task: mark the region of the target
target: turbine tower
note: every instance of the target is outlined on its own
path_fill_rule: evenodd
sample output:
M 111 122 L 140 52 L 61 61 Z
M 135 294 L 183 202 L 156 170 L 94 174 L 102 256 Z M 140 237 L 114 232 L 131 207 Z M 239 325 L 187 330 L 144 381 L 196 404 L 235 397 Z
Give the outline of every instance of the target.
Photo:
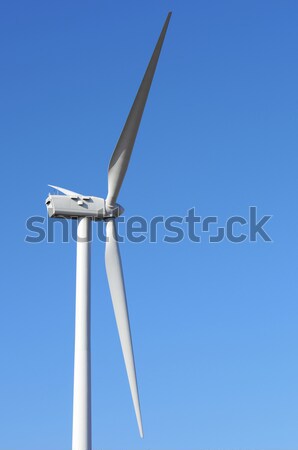
M 163 27 L 155 48 L 117 144 L 111 158 L 108 170 L 108 194 L 106 199 L 77 193 L 60 187 L 49 185 L 65 195 L 49 195 L 46 200 L 49 218 L 61 217 L 67 219 L 77 218 L 78 222 L 77 231 L 76 286 L 75 337 L 73 415 L 72 450 L 91 450 L 91 365 L 90 342 L 90 231 L 92 220 L 98 221 L 102 220 L 106 222 L 106 239 L 105 262 L 107 277 L 129 383 L 140 436 L 143 437 L 143 430 L 131 335 L 121 261 L 118 245 L 115 219 L 123 213 L 124 209 L 116 202 L 129 162 L 140 123 L 167 29 L 171 16 L 169 12 Z

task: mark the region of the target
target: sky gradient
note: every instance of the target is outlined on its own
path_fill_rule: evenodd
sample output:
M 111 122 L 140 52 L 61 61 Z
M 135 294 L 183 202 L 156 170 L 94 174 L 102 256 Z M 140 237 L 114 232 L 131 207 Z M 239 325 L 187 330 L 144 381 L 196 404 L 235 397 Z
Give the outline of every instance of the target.
M 139 438 L 110 300 L 104 266 L 104 243 L 92 243 L 92 376 L 93 450 L 296 450 L 298 441 L 298 372 L 297 239 L 298 5 L 295 1 L 130 1 L 10 1 L 0 5 L 1 66 L 0 75 L 2 230 L 1 248 L 0 379 L 0 450 L 65 450 L 71 448 L 75 275 L 75 243 L 62 244 L 58 228 L 56 243 L 25 244 L 26 220 L 31 216 L 47 216 L 44 202 L 51 184 L 104 198 L 107 192 L 107 166 L 168 11 L 173 13 L 119 202 L 125 207 L 125 216 L 140 215 L 149 220 L 155 216 L 184 215 L 193 206 L 199 216 L 217 216 L 222 226 L 231 215 L 248 217 L 249 206 L 257 206 L 259 215 L 273 215 L 265 228 L 273 240 L 234 244 L 226 240 L 212 245 L 203 235 L 201 244 L 186 239 L 176 244 L 162 243 L 162 230 L 157 243 L 120 244 L 127 291 L 144 426 L 145 440 Z

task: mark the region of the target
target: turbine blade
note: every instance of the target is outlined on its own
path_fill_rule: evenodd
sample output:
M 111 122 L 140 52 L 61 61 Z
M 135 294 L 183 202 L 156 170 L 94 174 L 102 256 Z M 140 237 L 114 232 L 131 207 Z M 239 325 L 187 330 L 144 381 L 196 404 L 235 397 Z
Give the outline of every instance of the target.
M 135 367 L 128 312 L 127 307 L 126 296 L 120 255 L 119 251 L 115 224 L 114 220 L 108 220 L 106 226 L 106 243 L 105 260 L 107 276 L 111 295 L 114 312 L 121 344 L 123 354 L 130 387 L 133 403 L 138 425 L 140 436 L 143 437 L 143 432 L 138 390 Z
M 155 71 L 167 29 L 171 15 L 171 11 L 167 17 L 157 43 L 148 66 L 125 124 L 110 161 L 108 172 L 108 186 L 107 207 L 113 207 L 116 201 L 124 178 L 126 173 L 132 151 L 144 109 Z
M 48 186 L 53 188 L 68 196 L 77 197 L 82 197 L 82 194 L 77 193 L 66 189 L 64 188 L 59 187 L 52 185 L 48 185 Z

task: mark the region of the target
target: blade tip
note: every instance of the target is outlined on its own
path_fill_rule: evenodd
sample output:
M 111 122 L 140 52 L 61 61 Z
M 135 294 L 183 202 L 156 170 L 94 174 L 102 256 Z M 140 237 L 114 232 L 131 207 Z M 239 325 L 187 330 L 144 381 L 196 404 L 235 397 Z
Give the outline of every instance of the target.
M 142 439 L 144 438 L 143 425 L 140 413 L 139 411 L 139 417 L 137 419 L 138 424 L 138 428 L 141 440 Z
M 166 18 L 166 22 L 164 23 L 169 24 L 170 18 L 171 20 L 172 12 L 173 11 L 169 11 Z

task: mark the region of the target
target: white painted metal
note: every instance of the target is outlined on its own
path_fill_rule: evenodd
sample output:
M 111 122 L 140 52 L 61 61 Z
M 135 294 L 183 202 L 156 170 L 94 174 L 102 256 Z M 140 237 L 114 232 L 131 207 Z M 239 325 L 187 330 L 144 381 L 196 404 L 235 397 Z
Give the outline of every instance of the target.
M 53 218 L 60 217 L 70 218 L 83 217 L 89 217 L 95 220 L 102 220 L 106 216 L 105 207 L 105 200 L 101 198 L 92 196 L 88 197 L 83 197 L 73 198 L 73 196 L 65 195 L 50 195 L 46 198 L 46 204 L 48 211 L 48 215 Z M 123 208 L 120 210 L 123 211 Z
M 106 203 L 104 199 L 98 197 L 69 194 L 61 195 L 55 195 L 49 194 L 45 202 L 48 210 L 48 214 L 50 218 L 58 218 L 56 217 L 65 218 L 90 217 L 94 220 L 101 220 L 112 217 L 118 217 L 124 212 L 124 208 L 120 205 L 116 203 L 113 208 L 106 208 Z M 62 190 L 68 192 L 70 191 L 64 190 Z
M 90 347 L 90 219 L 85 217 L 78 220 L 77 239 L 77 256 L 76 279 L 76 307 L 75 330 L 75 347 L 74 370 L 73 412 L 73 421 L 72 450 L 91 450 L 91 370 Z
M 110 161 L 108 173 L 108 194 L 106 202 L 108 207 L 112 207 L 115 203 L 128 167 L 129 162 L 138 130 L 149 92 L 160 54 L 163 43 L 171 15 L 171 11 L 167 17 L 157 43 L 148 66 L 127 119 Z
M 128 378 L 132 397 L 140 435 L 143 438 L 143 431 L 140 407 L 134 359 L 129 320 L 123 274 L 121 260 L 117 240 L 115 222 L 113 218 L 106 223 L 106 243 L 105 260 L 107 276 L 117 325 Z

